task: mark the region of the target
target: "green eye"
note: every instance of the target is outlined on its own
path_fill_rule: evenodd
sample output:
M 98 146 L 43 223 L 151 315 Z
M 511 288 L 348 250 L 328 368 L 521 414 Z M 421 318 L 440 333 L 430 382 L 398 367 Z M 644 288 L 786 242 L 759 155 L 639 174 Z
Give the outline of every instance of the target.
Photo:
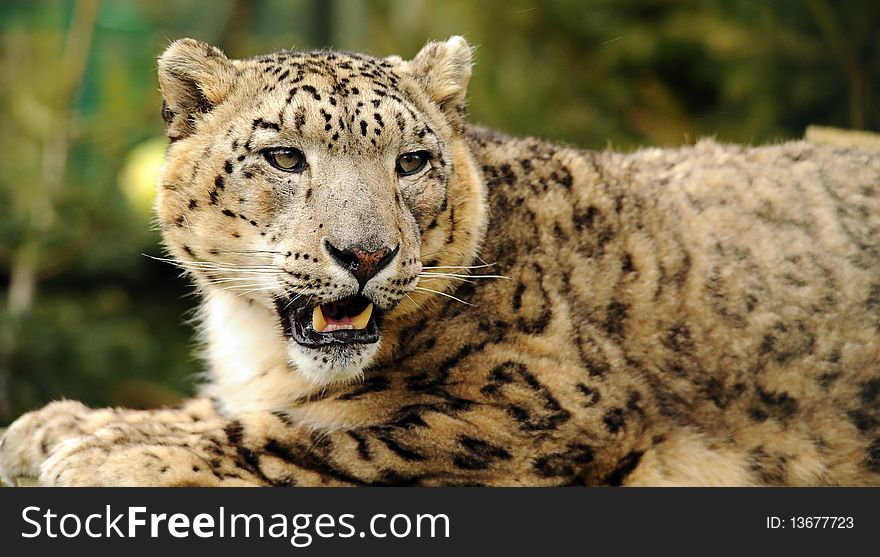
M 280 170 L 288 172 L 302 172 L 306 166 L 306 162 L 304 154 L 297 149 L 289 148 L 275 148 L 264 151 L 264 156 L 271 165 Z
M 427 164 L 430 155 L 424 151 L 403 153 L 396 161 L 396 170 L 399 176 L 407 176 L 412 175 L 420 171 Z

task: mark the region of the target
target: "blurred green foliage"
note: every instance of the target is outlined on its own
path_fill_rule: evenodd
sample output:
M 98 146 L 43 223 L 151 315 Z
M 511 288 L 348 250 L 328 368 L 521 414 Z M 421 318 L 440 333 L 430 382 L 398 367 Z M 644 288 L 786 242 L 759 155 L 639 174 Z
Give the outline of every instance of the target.
M 536 135 L 593 148 L 684 144 L 706 134 L 730 141 L 756 143 L 800 136 L 808 123 L 880 130 L 880 5 L 874 0 L 551 0 L 374 0 L 219 0 L 7 1 L 0 3 L 0 297 L 0 424 L 41 403 L 64 395 L 98 405 L 119 404 L 140 407 L 166 403 L 193 390 L 200 365 L 193 357 L 192 328 L 184 322 L 196 302 L 174 270 L 144 256 L 162 254 L 137 177 L 155 172 L 142 155 L 162 134 L 154 59 L 170 40 L 187 35 L 217 44 L 235 58 L 277 49 L 326 47 L 410 56 L 427 40 L 462 34 L 478 47 L 470 97 L 472 120 L 514 133 Z

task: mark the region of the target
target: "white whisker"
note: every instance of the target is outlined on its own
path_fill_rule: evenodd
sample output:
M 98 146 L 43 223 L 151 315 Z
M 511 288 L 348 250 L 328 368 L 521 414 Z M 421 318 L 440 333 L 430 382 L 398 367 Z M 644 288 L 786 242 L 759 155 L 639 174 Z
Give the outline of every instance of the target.
M 286 311 L 292 304 L 300 298 L 302 297 L 302 294 L 299 294 L 293 298 L 288 302 L 287 303 L 282 310 L 282 311 Z
M 409 293 L 406 293 L 405 296 L 417 309 L 422 310 L 422 307 L 411 297 Z
M 264 291 L 275 290 L 275 286 L 269 286 L 262 284 L 257 285 L 235 285 L 217 289 L 217 291 L 222 292 L 239 290 L 247 293 L 260 291 Z
M 420 276 L 445 277 L 463 278 L 472 279 L 482 279 L 480 278 L 489 279 L 505 279 L 509 280 L 509 277 L 501 275 L 470 275 L 451 273 L 436 273 L 431 272 L 427 273 L 420 273 Z
M 424 276 L 420 276 L 420 282 L 444 280 L 453 280 L 470 284 L 474 284 L 474 281 L 469 280 L 464 278 L 451 277 L 441 276 L 435 276 L 431 278 L 427 278 Z
M 270 250 L 214 250 L 218 253 L 248 254 L 274 255 L 280 255 L 285 252 L 280 251 Z
M 421 291 L 429 292 L 447 297 L 454 300 L 466 305 L 471 306 L 474 305 L 454 296 L 443 292 L 427 288 L 416 286 L 415 289 Z
M 193 267 L 199 270 L 237 271 L 238 272 L 275 272 L 279 271 L 279 268 L 274 266 L 251 266 L 249 265 L 237 266 L 210 264 L 203 264 L 195 262 L 188 262 L 179 266 Z
M 222 279 L 207 281 L 210 285 L 220 285 L 237 286 L 241 287 L 243 285 L 272 285 L 277 286 L 281 284 L 276 281 L 263 281 L 255 279 L 240 278 L 242 279 Z
M 423 266 L 422 269 L 476 269 L 488 267 L 495 265 L 497 263 L 488 263 L 484 264 L 467 266 Z
M 211 262 L 195 261 L 186 261 L 168 258 L 155 257 L 147 254 L 142 254 L 147 257 L 154 260 L 171 264 L 184 269 L 195 268 L 204 270 L 233 271 L 237 272 L 250 271 L 279 272 L 279 267 L 272 265 L 252 265 L 248 264 L 240 265 L 223 265 Z
M 234 282 L 251 282 L 258 281 L 260 277 L 255 277 L 252 276 L 248 277 L 233 277 L 213 278 L 209 278 L 208 282 L 212 284 L 218 284 Z M 279 281 L 271 281 L 276 283 Z
M 256 288 L 245 291 L 239 294 L 240 295 L 242 296 L 258 292 L 271 291 L 275 289 L 271 287 L 267 287 L 269 288 Z

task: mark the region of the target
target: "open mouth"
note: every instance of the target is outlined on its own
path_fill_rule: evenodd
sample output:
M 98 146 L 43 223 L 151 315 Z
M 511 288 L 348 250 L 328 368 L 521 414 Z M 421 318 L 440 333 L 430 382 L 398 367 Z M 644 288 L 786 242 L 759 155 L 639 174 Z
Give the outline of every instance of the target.
M 284 304 L 278 301 L 278 307 L 286 334 L 305 347 L 316 348 L 330 345 L 351 344 L 368 344 L 377 342 L 379 338 L 379 325 L 380 313 L 368 299 L 363 296 L 358 295 L 315 306 Z

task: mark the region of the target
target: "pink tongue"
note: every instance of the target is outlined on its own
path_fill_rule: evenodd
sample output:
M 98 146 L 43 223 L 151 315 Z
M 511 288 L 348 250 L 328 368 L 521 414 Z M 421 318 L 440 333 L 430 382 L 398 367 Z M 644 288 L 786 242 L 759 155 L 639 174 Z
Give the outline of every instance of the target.
M 336 301 L 330 308 L 331 312 L 324 312 L 325 320 L 327 324 L 338 325 L 351 325 L 351 319 L 345 312 L 346 305 Z M 341 316 L 337 318 L 329 316 L 328 313 L 332 313 Z

